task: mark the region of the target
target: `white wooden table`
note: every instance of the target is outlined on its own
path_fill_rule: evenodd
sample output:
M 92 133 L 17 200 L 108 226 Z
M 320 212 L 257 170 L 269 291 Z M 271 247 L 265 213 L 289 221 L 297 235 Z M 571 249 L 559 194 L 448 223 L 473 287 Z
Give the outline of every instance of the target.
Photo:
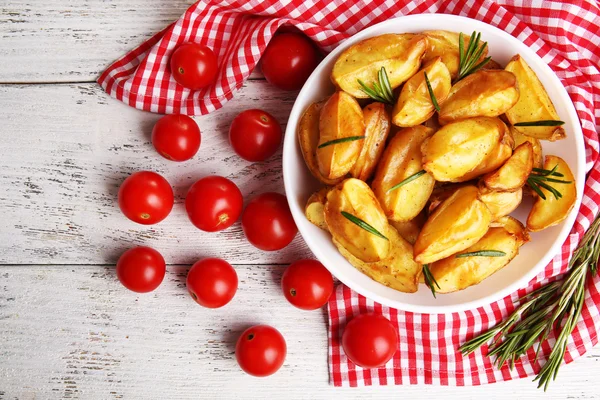
M 192 1 L 178 0 L 0 0 L 0 399 L 80 398 L 84 399 L 141 398 L 169 399 L 184 398 L 414 398 L 418 397 L 481 398 L 531 398 L 544 396 L 529 379 L 473 388 L 413 386 L 351 389 L 334 388 L 328 385 L 326 312 L 303 312 L 290 307 L 280 293 L 279 280 L 285 264 L 310 254 L 300 237 L 283 251 L 268 254 L 254 249 L 243 238 L 239 223 L 219 234 L 202 233 L 189 223 L 183 207 L 183 197 L 190 184 L 204 175 L 221 174 L 234 180 L 247 198 L 262 191 L 283 191 L 280 153 L 265 163 L 251 164 L 234 155 L 227 142 L 228 124 L 239 111 L 256 106 L 273 113 L 284 125 L 295 95 L 273 89 L 257 73 L 224 109 L 197 120 L 204 135 L 201 150 L 193 161 L 177 165 L 160 158 L 153 150 L 148 136 L 158 116 L 138 111 L 108 97 L 94 81 L 107 64 L 177 18 Z M 166 222 L 144 228 L 123 218 L 116 204 L 117 187 L 133 170 L 148 169 L 163 173 L 175 187 L 176 205 Z M 244 328 L 255 323 L 269 323 L 281 330 L 288 342 L 288 355 L 283 368 L 269 379 L 256 379 L 242 373 L 234 360 L 235 339 Z M 187 266 L 203 256 L 221 256 L 236 266 L 241 286 L 233 302 L 222 310 L 208 310 L 194 304 L 184 288 Z M 123 250 L 143 243 L 161 251 L 170 265 L 163 285 L 152 294 L 138 295 L 124 289 L 115 278 L 114 264 Z M 596 349 L 563 369 L 548 395 L 560 398 L 599 398 L 600 349 Z

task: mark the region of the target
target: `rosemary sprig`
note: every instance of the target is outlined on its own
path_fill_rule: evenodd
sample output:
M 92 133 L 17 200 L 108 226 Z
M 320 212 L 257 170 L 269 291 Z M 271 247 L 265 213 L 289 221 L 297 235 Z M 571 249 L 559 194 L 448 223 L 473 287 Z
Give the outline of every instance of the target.
M 565 124 L 565 122 L 560 120 L 538 120 L 540 121 L 536 121 L 520 122 L 516 123 L 512 126 L 521 127 L 542 126 L 560 126 Z
M 549 356 L 534 380 L 538 382 L 538 388 L 543 387 L 545 392 L 551 380 L 555 380 L 566 351 L 568 340 L 579 320 L 585 299 L 585 287 L 588 276 L 595 276 L 598 272 L 597 266 L 600 255 L 600 216 L 598 216 L 585 234 L 570 260 L 567 273 L 559 280 L 547 284 L 518 300 L 520 304 L 511 315 L 494 327 L 463 344 L 459 349 L 466 356 L 493 339 L 487 355 L 495 358 L 494 362 L 499 369 L 508 361 L 510 369 L 518 359 L 537 343 L 536 359 L 542 344 L 552 331 L 556 333 L 556 341 Z
M 437 101 L 436 97 L 434 93 L 429 79 L 427 75 L 426 71 L 424 71 L 424 77 L 431 101 L 436 111 L 438 112 L 440 111 L 440 107 Z
M 361 219 L 345 211 L 341 211 L 341 214 L 347 219 L 351 222 L 355 224 L 366 231 L 376 236 L 386 240 L 390 240 L 389 239 L 372 226 Z
M 388 193 L 399 188 L 400 187 L 405 185 L 415 180 L 426 173 L 426 171 L 424 170 L 420 170 L 414 174 L 404 179 L 404 180 L 387 190 L 387 194 Z
M 361 86 L 361 90 L 370 97 L 375 100 L 387 104 L 394 105 L 395 101 L 393 92 L 385 67 L 382 67 L 378 73 L 378 82 L 374 82 L 372 88 L 369 88 L 362 80 L 358 79 L 358 82 Z
M 459 69 L 456 81 L 457 82 L 482 68 L 492 57 L 487 57 L 479 63 L 478 62 L 487 46 L 487 42 L 483 42 L 480 46 L 481 33 L 473 32 L 470 37 L 469 44 L 465 52 L 465 49 L 463 33 L 459 33 Z
M 563 177 L 565 176 L 563 174 L 556 172 L 558 165 L 556 165 L 552 170 L 533 168 L 532 172 L 527 179 L 528 185 L 544 200 L 548 199 L 541 189 L 541 188 L 545 189 L 554 195 L 557 200 L 562 197 L 562 193 L 552 186 L 545 182 L 569 184 L 573 181 L 569 181 L 552 178 L 550 176 Z
M 434 298 L 436 298 L 436 291 L 435 287 L 436 285 L 439 290 L 440 287 L 438 283 L 433 275 L 430 270 L 428 264 L 423 264 L 422 267 L 422 271 L 425 283 L 430 289 Z
M 325 142 L 318 146 L 318 148 L 323 148 L 332 145 L 345 142 L 361 140 L 366 138 L 366 136 L 349 136 L 351 137 L 347 137 L 336 139 L 329 141 Z
M 502 251 L 494 250 L 482 250 L 478 251 L 470 252 L 466 253 L 458 254 L 454 257 L 458 258 L 475 257 L 475 256 L 482 257 L 501 257 L 506 256 L 506 253 Z

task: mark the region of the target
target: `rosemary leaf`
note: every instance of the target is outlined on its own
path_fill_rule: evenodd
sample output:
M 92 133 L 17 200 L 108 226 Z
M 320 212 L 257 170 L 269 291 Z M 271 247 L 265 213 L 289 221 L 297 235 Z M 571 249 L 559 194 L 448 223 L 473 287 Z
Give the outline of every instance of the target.
M 477 71 L 483 67 L 486 63 L 490 61 L 491 57 L 487 57 L 479 63 L 479 61 L 487 47 L 487 42 L 483 42 L 480 46 L 481 33 L 473 32 L 470 37 L 468 46 L 465 52 L 464 38 L 462 33 L 459 34 L 459 70 L 456 82 Z
M 361 140 L 366 138 L 366 136 L 351 136 L 347 137 L 341 138 L 325 142 L 318 146 L 318 148 L 322 148 L 326 147 L 330 145 L 347 142 Z
M 389 239 L 372 226 L 361 219 L 347 212 L 341 210 L 341 214 L 347 219 L 351 222 L 355 224 L 366 231 L 376 236 L 386 240 L 390 240 Z
M 521 127 L 544 126 L 560 126 L 565 124 L 565 122 L 560 120 L 538 120 L 540 121 L 536 121 L 520 122 L 516 123 L 512 126 Z
M 436 291 L 435 287 L 440 288 L 440 286 L 431 272 L 428 264 L 423 264 L 422 269 L 422 271 L 425 283 L 430 289 L 434 298 L 436 298 Z
M 432 103 L 436 111 L 439 112 L 440 108 L 430 82 L 428 78 L 427 74 L 424 70 L 424 76 L 426 84 L 431 100 Z
M 387 192 L 388 193 L 399 188 L 400 187 L 405 185 L 415 180 L 426 173 L 426 171 L 425 170 L 421 170 L 410 176 L 404 179 L 404 180 L 390 188 Z
M 377 81 L 373 83 L 371 88 L 366 85 L 363 81 L 359 79 L 357 80 L 361 87 L 361 90 L 368 96 L 376 101 L 392 105 L 395 103 L 394 95 L 385 67 L 382 67 L 379 71 L 377 75 Z
M 494 250 L 479 250 L 481 251 L 477 251 L 459 254 L 455 255 L 456 258 L 475 257 L 475 256 L 484 257 L 502 257 L 506 255 L 506 253 L 502 251 Z

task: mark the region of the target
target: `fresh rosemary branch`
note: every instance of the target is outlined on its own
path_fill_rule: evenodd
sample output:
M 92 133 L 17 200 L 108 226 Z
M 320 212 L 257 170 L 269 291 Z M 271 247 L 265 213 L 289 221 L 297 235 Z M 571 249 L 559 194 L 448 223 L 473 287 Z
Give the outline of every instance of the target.
M 422 269 L 422 271 L 425 283 L 430 289 L 435 299 L 436 297 L 436 291 L 435 287 L 436 285 L 439 290 L 440 287 L 438 283 L 433 275 L 430 270 L 428 264 L 423 264 Z
M 424 70 L 424 77 L 431 101 L 436 111 L 438 112 L 440 111 L 440 107 L 438 103 L 434 93 L 430 82 L 426 72 Z
M 421 170 L 406 178 L 386 191 L 388 193 L 399 188 L 400 187 L 405 185 L 415 180 L 426 173 L 426 171 L 425 170 Z
M 336 139 L 329 141 L 325 142 L 318 146 L 319 149 L 322 148 L 326 147 L 330 145 L 352 141 L 361 140 L 366 138 L 366 136 L 349 136 L 351 137 L 347 137 Z
M 345 211 L 341 211 L 341 214 L 347 219 L 351 222 L 368 232 L 376 236 L 386 240 L 390 240 L 388 238 L 379 232 L 379 231 L 369 224 L 361 219 Z
M 465 47 L 463 34 L 462 31 L 459 35 L 459 70 L 456 82 L 477 71 L 483 67 L 492 57 L 487 57 L 480 62 L 478 62 L 487 47 L 487 42 L 483 42 L 480 46 L 481 33 L 473 32 L 470 38 L 468 47 L 465 52 Z
M 358 82 L 361 86 L 361 90 L 370 97 L 375 100 L 387 104 L 394 105 L 395 101 L 393 92 L 385 67 L 382 67 L 378 74 L 378 82 L 374 82 L 372 88 L 369 88 L 362 80 L 358 79 Z
M 531 189 L 535 191 L 543 200 L 547 199 L 541 188 L 543 188 L 552 193 L 557 200 L 562 197 L 562 193 L 552 186 L 546 183 L 547 182 L 569 184 L 573 182 L 552 178 L 550 176 L 560 177 L 564 177 L 563 174 L 556 172 L 558 165 L 557 165 L 551 170 L 537 168 L 533 168 L 532 172 L 527 179 L 527 183 Z
M 579 320 L 585 299 L 585 288 L 588 277 L 598 274 L 597 266 L 600 255 L 600 215 L 590 226 L 570 260 L 567 273 L 558 280 L 547 284 L 518 300 L 520 304 L 511 315 L 494 327 L 463 344 L 459 349 L 464 355 L 468 355 L 483 345 L 491 341 L 488 351 L 488 357 L 495 357 L 494 363 L 499 369 L 508 361 L 510 369 L 518 359 L 537 343 L 536 359 L 542 344 L 552 331 L 556 333 L 556 341 L 549 356 L 534 380 L 538 382 L 538 388 L 543 387 L 545 392 L 551 381 L 555 379 L 565 354 L 569 338 Z

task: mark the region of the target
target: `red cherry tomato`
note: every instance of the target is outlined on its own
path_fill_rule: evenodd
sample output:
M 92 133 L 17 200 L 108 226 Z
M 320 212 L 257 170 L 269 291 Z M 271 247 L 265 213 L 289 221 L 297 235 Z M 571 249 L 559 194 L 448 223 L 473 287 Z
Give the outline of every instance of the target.
M 326 304 L 333 291 L 333 279 L 331 273 L 317 260 L 306 259 L 294 262 L 284 272 L 281 283 L 282 289 L 287 300 L 293 305 L 301 309 L 308 310 L 314 310 L 320 308 Z
M 209 176 L 199 180 L 190 188 L 186 197 L 185 204 L 187 213 L 190 220 L 196 227 L 204 231 L 211 232 L 219 231 L 230 227 L 239 217 L 242 211 L 243 205 L 243 198 L 239 189 L 232 181 L 220 176 Z
M 198 261 L 194 264 L 188 273 L 186 283 L 189 292 L 193 299 L 199 304 L 208 308 L 218 308 L 223 306 L 230 302 L 236 293 L 238 285 L 238 279 L 236 271 L 230 264 L 223 260 L 218 258 L 209 258 Z
M 126 288 L 135 292 L 142 293 L 153 291 L 160 285 L 164 278 L 166 269 L 165 260 L 159 252 L 149 247 L 135 247 L 122 254 L 117 263 L 116 269 L 116 273 L 119 280 Z
M 166 115 L 159 120 L 154 126 L 151 139 L 153 145 L 159 154 L 170 160 L 179 162 L 191 159 L 197 152 L 200 147 L 201 139 L 200 129 L 196 123 L 191 117 L 184 115 Z
M 297 232 L 297 228 L 293 219 L 285 196 L 277 193 L 268 192 L 257 196 L 247 205 L 242 217 L 242 227 L 246 237 L 251 244 L 260 249 L 266 251 L 272 251 L 279 250 L 287 246 L 294 238 Z
M 262 71 L 267 81 L 278 88 L 285 90 L 299 90 L 319 63 L 319 54 L 311 41 L 306 36 L 296 33 L 283 33 L 274 36 L 268 45 L 261 59 L 261 65 Z
M 241 112 L 232 122 L 229 132 L 229 140 L 235 152 L 244 159 L 252 162 L 263 161 L 270 157 L 277 151 L 282 140 L 282 130 L 277 120 L 271 115 L 264 111 L 256 109 L 252 109 Z
M 157 223 L 165 219 L 172 209 L 174 202 L 174 198 L 173 191 L 167 180 L 157 173 L 149 171 L 143 171 L 132 174 L 124 181 L 119 190 L 118 197 L 119 206 L 124 215 L 131 220 L 141 224 L 148 225 Z
M 171 72 L 175 80 L 183 86 L 189 89 L 196 90 L 204 88 L 214 82 L 217 72 L 217 57 L 209 47 L 189 42 L 180 45 L 176 48 L 171 56 L 170 63 Z
M 258 325 L 245 330 L 238 339 L 235 352 L 237 361 L 243 371 L 253 376 L 259 377 L 263 377 L 274 374 L 283 364 L 286 356 L 287 350 L 285 339 L 278 330 L 270 326 L 264 325 Z
M 388 319 L 381 315 L 369 313 L 359 315 L 355 317 L 347 324 L 342 336 L 342 345 L 345 352 L 349 359 L 359 366 L 366 368 L 377 368 L 386 364 L 393 356 L 398 348 L 398 335 L 396 329 Z

